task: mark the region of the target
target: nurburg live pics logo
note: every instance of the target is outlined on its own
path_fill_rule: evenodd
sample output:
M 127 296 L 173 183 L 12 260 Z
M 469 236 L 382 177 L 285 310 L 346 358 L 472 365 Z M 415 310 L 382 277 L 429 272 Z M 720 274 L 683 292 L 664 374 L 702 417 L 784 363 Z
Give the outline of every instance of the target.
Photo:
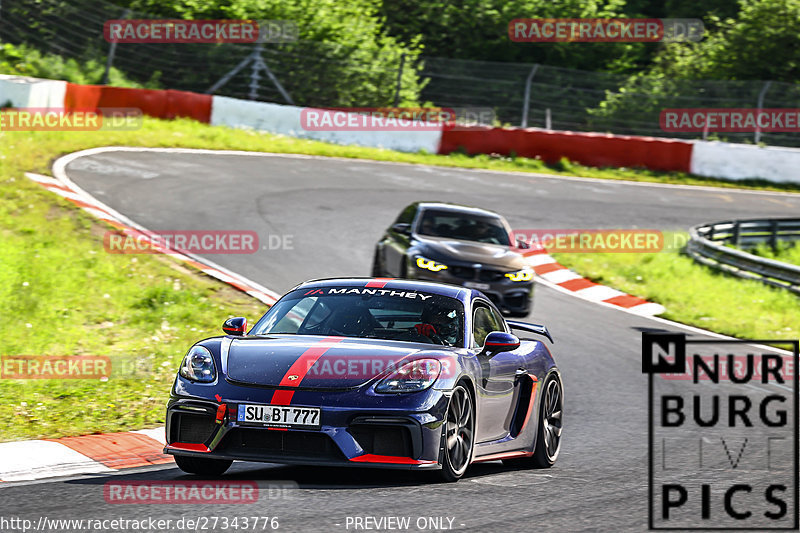
M 687 340 L 685 334 L 644 331 L 642 335 L 642 372 L 648 375 L 648 528 L 654 530 L 796 530 L 800 523 L 798 513 L 798 340 Z M 790 348 L 782 351 L 767 345 Z

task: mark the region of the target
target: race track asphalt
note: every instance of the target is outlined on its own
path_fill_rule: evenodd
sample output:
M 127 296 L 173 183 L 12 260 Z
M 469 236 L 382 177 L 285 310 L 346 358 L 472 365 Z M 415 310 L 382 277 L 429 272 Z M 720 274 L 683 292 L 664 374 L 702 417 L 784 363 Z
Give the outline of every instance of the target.
M 439 200 L 484 207 L 505 214 L 514 229 L 555 228 L 628 228 L 684 230 L 693 224 L 739 218 L 796 215 L 800 206 L 800 195 L 636 184 L 309 157 L 147 152 L 108 152 L 76 159 L 66 167 L 69 177 L 88 193 L 150 230 L 247 230 L 257 232 L 263 246 L 269 244 L 269 235 L 291 236 L 292 249 L 263 249 L 255 254 L 209 255 L 210 259 L 280 293 L 309 278 L 369 274 L 374 243 L 405 205 L 418 200 Z M 547 324 L 556 339 L 552 349 L 565 378 L 566 406 L 563 448 L 557 466 L 547 471 L 509 469 L 498 462 L 474 465 L 463 480 L 455 484 L 431 484 L 411 473 L 353 469 L 326 469 L 237 463 L 230 472 L 233 479 L 254 479 L 264 486 L 281 480 L 298 488 L 252 505 L 114 505 L 105 503 L 101 487 L 107 480 L 190 479 L 172 465 L 132 470 L 109 476 L 84 476 L 26 483 L 10 483 L 0 488 L 3 515 L 60 518 L 171 518 L 206 516 L 279 516 L 282 531 L 347 531 L 347 516 L 409 516 L 413 523 L 420 517 L 450 517 L 455 531 L 644 531 L 647 527 L 647 381 L 641 370 L 641 331 L 676 329 L 653 320 L 594 304 L 538 285 L 531 320 Z

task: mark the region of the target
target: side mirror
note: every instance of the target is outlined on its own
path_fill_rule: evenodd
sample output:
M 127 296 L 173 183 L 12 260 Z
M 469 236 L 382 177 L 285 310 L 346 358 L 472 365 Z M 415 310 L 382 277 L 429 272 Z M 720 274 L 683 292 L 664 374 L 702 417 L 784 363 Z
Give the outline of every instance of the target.
M 526 241 L 525 241 L 523 237 L 519 236 L 516 239 L 516 244 L 517 248 L 522 249 L 528 249 L 530 248 L 530 244 Z
M 520 341 L 518 337 L 510 333 L 495 331 L 488 334 L 485 340 L 484 348 L 480 354 L 491 356 L 501 352 L 512 351 L 516 349 L 520 346 Z
M 244 336 L 247 328 L 247 322 L 246 318 L 242 317 L 229 318 L 229 319 L 225 321 L 222 327 L 224 333 L 234 336 Z
M 407 223 L 397 223 L 391 226 L 392 231 L 406 235 L 411 234 L 411 225 Z

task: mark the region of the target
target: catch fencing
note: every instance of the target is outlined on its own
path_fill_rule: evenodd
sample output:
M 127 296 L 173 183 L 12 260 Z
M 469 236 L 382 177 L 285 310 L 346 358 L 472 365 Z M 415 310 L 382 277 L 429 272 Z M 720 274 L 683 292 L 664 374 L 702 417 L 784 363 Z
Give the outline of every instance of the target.
M 493 108 L 497 125 L 562 130 L 753 143 L 783 146 L 800 146 L 800 133 L 753 132 L 747 133 L 663 132 L 658 121 L 663 108 L 779 108 L 796 106 L 800 99 L 800 84 L 765 81 L 651 80 L 601 72 L 575 70 L 548 65 L 465 60 L 420 56 L 397 49 L 367 50 L 354 45 L 300 39 L 294 42 L 241 44 L 111 44 L 103 37 L 103 24 L 109 20 L 158 18 L 144 13 L 138 13 L 101 0 L 2 0 L 0 7 L 0 42 L 29 45 L 44 53 L 92 64 L 94 79 L 74 82 L 120 84 L 113 74 L 120 71 L 126 80 L 144 88 L 165 88 L 282 104 L 321 107 L 361 107 L 427 103 L 450 108 Z

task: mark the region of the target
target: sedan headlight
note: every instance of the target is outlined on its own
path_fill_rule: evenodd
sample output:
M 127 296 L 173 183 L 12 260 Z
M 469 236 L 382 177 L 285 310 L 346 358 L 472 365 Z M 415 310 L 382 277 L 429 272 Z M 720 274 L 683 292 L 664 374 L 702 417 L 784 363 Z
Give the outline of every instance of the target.
M 448 266 L 423 257 L 419 256 L 416 260 L 417 267 L 431 271 L 436 272 L 443 270 L 448 268 Z
M 514 282 L 531 281 L 534 275 L 534 271 L 530 269 L 525 269 L 518 271 L 504 274 L 505 276 Z
M 441 371 L 441 362 L 435 359 L 417 359 L 419 360 L 409 361 L 391 374 L 379 382 L 375 387 L 375 391 L 379 393 L 401 393 L 422 391 L 430 387 L 437 379 Z
M 205 383 L 213 382 L 216 378 L 216 371 L 214 362 L 211 354 L 209 350 L 203 346 L 195 345 L 189 351 L 185 357 L 180 367 L 179 374 L 183 377 L 190 380 Z

